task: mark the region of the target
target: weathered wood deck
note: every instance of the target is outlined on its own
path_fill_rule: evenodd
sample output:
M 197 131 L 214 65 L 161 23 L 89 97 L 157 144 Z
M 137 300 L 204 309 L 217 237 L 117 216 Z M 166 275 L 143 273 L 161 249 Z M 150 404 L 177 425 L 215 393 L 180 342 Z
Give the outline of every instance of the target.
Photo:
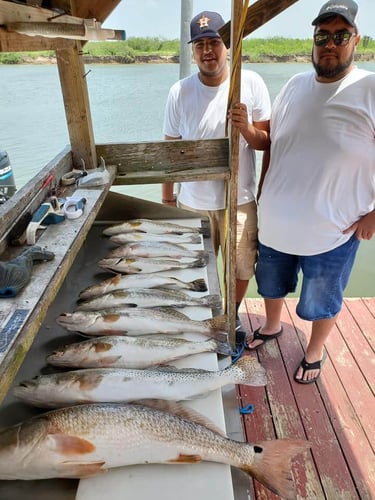
M 243 416 L 243 426 L 248 441 L 290 437 L 309 439 L 312 451 L 299 456 L 293 468 L 293 473 L 299 498 L 320 499 L 354 499 L 369 500 L 375 498 L 375 404 L 374 399 L 375 377 L 375 298 L 348 299 L 326 344 L 327 358 L 320 378 L 316 384 L 303 385 L 293 382 L 293 375 L 303 356 L 303 348 L 307 344 L 310 333 L 310 324 L 299 319 L 295 312 L 296 299 L 286 299 L 282 318 L 284 329 L 283 335 L 261 347 L 256 354 L 247 351 L 242 355 L 257 355 L 269 374 L 266 388 L 238 387 L 241 407 L 251 403 L 255 408 L 254 413 Z M 247 331 L 253 331 L 264 323 L 264 308 L 262 299 L 245 299 L 240 312 L 242 322 Z M 279 498 L 254 481 L 251 493 L 251 499 L 269 500 Z

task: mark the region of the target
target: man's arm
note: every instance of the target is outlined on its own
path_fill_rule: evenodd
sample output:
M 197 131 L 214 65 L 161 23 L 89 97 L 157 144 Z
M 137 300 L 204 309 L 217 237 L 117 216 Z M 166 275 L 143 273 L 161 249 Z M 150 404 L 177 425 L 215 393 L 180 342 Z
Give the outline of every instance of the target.
M 174 194 L 174 184 L 173 182 L 169 182 L 167 183 L 163 183 L 162 186 L 162 203 L 165 204 L 169 205 L 176 206 L 176 197 Z M 180 137 L 174 137 L 165 135 L 165 140 L 176 140 L 181 139 L 181 135 Z
M 258 185 L 257 198 L 256 196 L 257 201 L 259 201 L 265 176 L 268 170 L 270 162 L 270 149 L 267 149 L 263 154 L 262 163 L 262 167 L 259 181 Z

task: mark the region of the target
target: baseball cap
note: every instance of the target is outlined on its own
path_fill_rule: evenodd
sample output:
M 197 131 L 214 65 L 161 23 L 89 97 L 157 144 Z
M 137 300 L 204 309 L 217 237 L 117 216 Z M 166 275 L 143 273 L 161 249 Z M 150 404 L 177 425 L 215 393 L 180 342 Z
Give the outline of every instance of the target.
M 218 31 L 225 23 L 221 15 L 215 12 L 209 11 L 203 11 L 195 16 L 191 21 L 190 26 L 190 32 L 191 38 L 188 44 L 201 38 L 220 38 Z
M 334 16 L 338 15 L 344 18 L 350 25 L 355 26 L 355 18 L 357 14 L 358 9 L 358 5 L 352 0 L 330 0 L 323 5 L 317 17 L 313 20 L 312 25 L 316 25 L 320 23 L 325 19 Z

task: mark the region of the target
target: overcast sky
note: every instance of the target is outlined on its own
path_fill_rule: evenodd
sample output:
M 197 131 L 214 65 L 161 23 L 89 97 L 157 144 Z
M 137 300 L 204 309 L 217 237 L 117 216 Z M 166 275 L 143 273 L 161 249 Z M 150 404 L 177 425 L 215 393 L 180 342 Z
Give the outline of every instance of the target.
M 125 29 L 127 37 L 157 37 L 165 39 L 175 39 L 180 37 L 181 1 L 187 0 L 123 0 L 104 24 L 104 28 Z M 311 21 L 315 18 L 325 0 L 298 0 L 297 2 L 253 33 L 251 36 L 263 38 L 278 36 L 290 38 L 310 38 L 312 34 Z M 375 39 L 375 0 L 356 0 L 359 7 L 357 22 L 362 35 L 368 35 Z M 227 22 L 230 18 L 231 8 L 231 0 L 191 0 L 193 16 L 203 10 L 211 10 L 219 12 Z M 250 5 L 255 2 L 250 1 Z

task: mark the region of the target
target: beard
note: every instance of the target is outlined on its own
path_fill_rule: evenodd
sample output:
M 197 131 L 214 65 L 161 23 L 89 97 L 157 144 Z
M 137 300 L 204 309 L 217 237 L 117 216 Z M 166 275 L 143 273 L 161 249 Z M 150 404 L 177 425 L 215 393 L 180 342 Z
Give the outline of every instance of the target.
M 339 77 L 347 73 L 346 71 L 352 64 L 354 56 L 354 49 L 349 57 L 343 62 L 329 65 L 322 65 L 315 61 L 312 53 L 312 63 L 317 75 L 317 76 L 326 78 L 330 79 Z

